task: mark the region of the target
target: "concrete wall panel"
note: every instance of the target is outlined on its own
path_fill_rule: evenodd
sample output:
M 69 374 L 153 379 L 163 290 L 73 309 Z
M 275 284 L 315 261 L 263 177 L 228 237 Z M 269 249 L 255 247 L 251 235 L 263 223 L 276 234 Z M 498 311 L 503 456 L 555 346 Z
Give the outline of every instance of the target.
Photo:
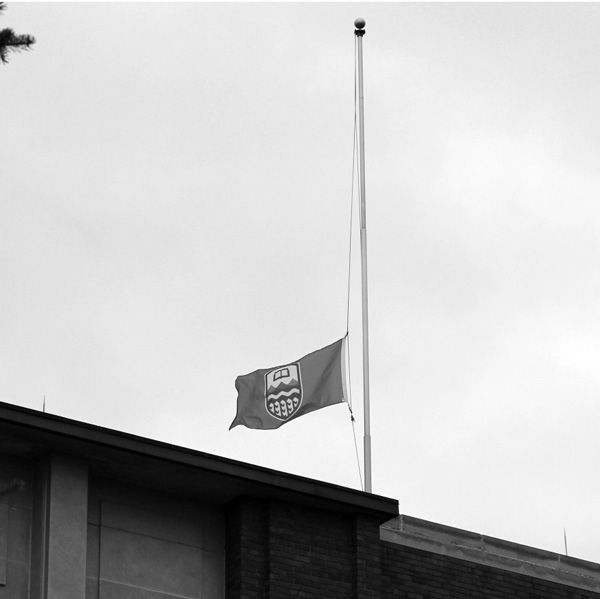
M 181 596 L 135 587 L 126 586 L 121 584 L 103 580 L 100 583 L 100 597 L 103 599 L 181 599 Z
M 216 506 L 200 504 L 181 498 L 107 479 L 96 479 L 91 481 L 89 492 L 86 599 L 223 599 L 225 583 L 224 549 L 225 543 L 225 519 L 224 510 Z
M 202 546 L 204 550 L 215 552 L 220 556 L 223 556 L 225 549 L 225 526 L 224 509 L 216 506 L 204 505 L 198 511 L 199 520 L 201 525 L 203 535 L 202 540 Z
M 9 559 L 15 561 L 29 565 L 30 555 L 31 521 L 31 510 L 18 507 L 8 506 L 8 545 L 11 549 Z
M 103 526 L 101 531 L 100 570 L 101 580 L 121 583 L 129 586 L 152 590 L 167 594 L 193 599 L 200 598 L 202 559 L 201 552 L 199 548 L 149 536 L 110 528 Z M 100 599 L 105 599 L 102 593 Z
M 8 543 L 8 505 L 5 503 L 0 503 L 0 585 L 5 585 L 7 576 L 7 565 L 8 557 L 7 553 Z
M 5 586 L 0 586 L 0 599 L 29 599 L 29 566 L 26 562 L 8 561 L 7 566 L 7 578 L 8 584 Z
M 32 509 L 33 499 L 33 469 L 29 462 L 3 455 L 0 464 L 0 599 L 29 599 L 29 587 Z
M 120 505 L 103 501 L 101 509 L 102 526 L 127 531 L 196 547 L 202 547 L 202 529 L 194 522 L 178 516 L 176 511 L 173 515 L 153 513 L 147 510 L 143 510 L 125 505 Z
M 86 572 L 88 579 L 99 579 L 100 561 L 99 553 L 100 549 L 100 527 L 95 525 L 88 525 Z
M 84 596 L 86 583 L 86 569 L 88 482 L 87 465 L 76 458 L 56 454 L 50 458 L 49 497 L 49 506 L 46 523 L 48 535 L 46 594 L 44 599 L 80 599 Z
M 225 565 L 223 552 L 217 553 L 210 551 L 203 551 L 202 562 L 203 566 L 202 570 L 201 591 L 201 599 L 212 599 L 224 597 Z
M 85 599 L 99 599 L 99 582 L 97 578 L 88 577 L 86 580 L 86 592 Z

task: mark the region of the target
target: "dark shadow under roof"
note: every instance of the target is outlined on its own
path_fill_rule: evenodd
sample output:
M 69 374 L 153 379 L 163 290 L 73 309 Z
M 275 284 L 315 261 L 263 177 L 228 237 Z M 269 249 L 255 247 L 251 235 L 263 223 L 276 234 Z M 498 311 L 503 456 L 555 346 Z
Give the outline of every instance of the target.
M 211 503 L 224 504 L 240 496 L 267 497 L 347 514 L 366 513 L 378 517 L 381 523 L 398 515 L 398 501 L 392 499 L 201 452 L 5 403 L 0 402 L 0 452 L 29 460 L 53 451 L 81 457 L 88 463 L 92 476 L 109 477 L 177 494 L 195 497 Z

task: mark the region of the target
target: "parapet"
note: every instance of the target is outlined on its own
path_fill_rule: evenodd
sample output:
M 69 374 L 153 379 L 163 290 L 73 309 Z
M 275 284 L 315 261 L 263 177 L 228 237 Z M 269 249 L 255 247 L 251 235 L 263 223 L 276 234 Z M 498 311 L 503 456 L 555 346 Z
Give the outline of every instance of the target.
M 600 565 L 595 563 L 463 530 L 404 515 L 400 515 L 381 526 L 380 532 L 381 540 L 400 545 L 528 576 L 594 592 L 600 592 Z

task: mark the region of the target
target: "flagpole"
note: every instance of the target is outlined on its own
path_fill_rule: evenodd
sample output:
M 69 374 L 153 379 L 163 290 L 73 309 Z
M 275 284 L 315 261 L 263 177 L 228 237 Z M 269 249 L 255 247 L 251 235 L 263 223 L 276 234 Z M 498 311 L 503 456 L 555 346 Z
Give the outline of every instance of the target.
M 364 130 L 364 107 L 363 74 L 362 39 L 364 35 L 366 22 L 363 18 L 357 18 L 354 23 L 357 40 L 358 64 L 359 135 L 359 168 L 360 190 L 360 231 L 361 253 L 362 297 L 363 361 L 363 385 L 364 407 L 364 452 L 365 492 L 372 493 L 371 466 L 370 404 L 368 325 L 368 297 L 367 274 L 367 247 L 366 214 L 365 171 Z

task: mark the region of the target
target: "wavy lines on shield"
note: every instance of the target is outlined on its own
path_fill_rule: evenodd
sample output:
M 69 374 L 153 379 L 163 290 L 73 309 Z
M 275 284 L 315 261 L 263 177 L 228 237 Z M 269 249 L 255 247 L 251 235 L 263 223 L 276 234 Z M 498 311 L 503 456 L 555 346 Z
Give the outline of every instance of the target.
M 272 393 L 270 388 L 267 393 L 267 400 L 273 400 L 280 399 L 281 396 L 288 398 L 294 394 L 299 395 L 299 390 L 297 387 L 287 390 L 273 390 Z

